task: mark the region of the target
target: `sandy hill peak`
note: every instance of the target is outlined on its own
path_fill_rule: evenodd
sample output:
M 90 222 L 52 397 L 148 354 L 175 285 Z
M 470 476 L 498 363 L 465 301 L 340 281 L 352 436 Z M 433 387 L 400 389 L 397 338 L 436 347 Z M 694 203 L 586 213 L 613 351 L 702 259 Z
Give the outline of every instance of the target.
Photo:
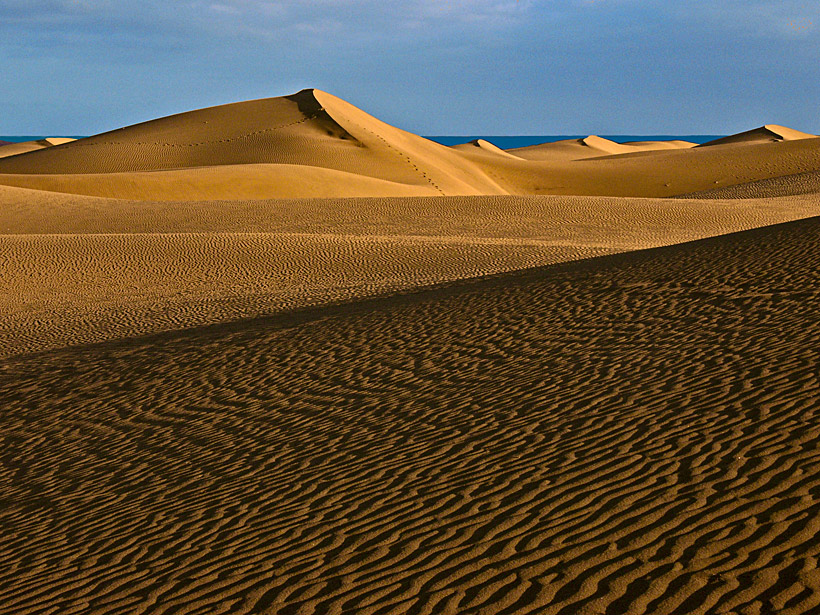
M 611 140 L 595 135 L 590 135 L 580 140 L 582 145 L 608 153 L 613 154 L 621 153 L 623 146 Z
M 739 133 L 705 143 L 697 147 L 707 147 L 719 145 L 725 145 L 745 143 L 751 144 L 758 143 L 789 141 L 813 138 L 817 138 L 817 136 L 775 124 L 766 124 L 766 125 L 747 131 Z
M 318 89 L 307 89 L 289 96 L 261 99 L 212 107 L 165 117 L 90 137 L 54 148 L 0 161 L 0 174 L 44 174 L 59 175 L 131 173 L 242 165 L 272 165 L 263 179 L 254 174 L 254 194 L 297 196 L 290 189 L 300 166 L 310 175 L 309 183 L 315 183 L 316 167 L 349 174 L 348 189 L 365 176 L 368 187 L 366 194 L 372 194 L 372 178 L 406 186 L 396 192 L 405 195 L 409 185 L 415 195 L 503 194 L 503 190 L 480 169 L 451 149 L 385 123 L 341 99 Z M 334 179 L 326 188 L 314 185 L 308 196 L 340 196 L 337 190 L 339 182 Z M 187 192 L 178 190 L 184 184 L 177 173 L 169 185 L 169 198 L 187 198 Z M 212 198 L 231 198 L 231 187 L 229 182 Z M 111 196 L 118 196 L 119 180 L 111 184 Z

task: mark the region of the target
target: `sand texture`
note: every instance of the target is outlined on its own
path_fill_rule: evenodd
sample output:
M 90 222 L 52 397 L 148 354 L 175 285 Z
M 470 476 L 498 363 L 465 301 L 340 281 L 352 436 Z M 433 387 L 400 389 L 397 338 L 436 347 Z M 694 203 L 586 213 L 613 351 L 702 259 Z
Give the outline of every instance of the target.
M 204 109 L 0 159 L 0 615 L 126 614 L 371 615 L 754 615 L 819 613 L 820 605 L 820 138 L 772 124 L 700 147 L 684 142 L 619 144 L 596 137 L 505 151 L 483 139 L 449 149 L 384 123 L 328 93 L 308 89 L 296 95 Z
M 0 613 L 172 613 L 812 613 L 820 606 L 820 490 L 818 362 L 820 355 L 818 218 L 687 244 L 509 275 L 450 289 L 185 333 L 74 349 L 8 361 L 0 378 L 4 407 L 4 491 Z
M 327 304 L 451 281 L 625 251 L 671 244 L 820 214 L 820 203 L 811 195 L 785 200 L 758 199 L 741 201 L 636 199 L 588 197 L 488 197 L 325 199 L 184 203 L 142 202 L 75 197 L 0 187 L 0 333 L 4 340 L 0 357 L 34 351 L 228 321 L 314 305 Z

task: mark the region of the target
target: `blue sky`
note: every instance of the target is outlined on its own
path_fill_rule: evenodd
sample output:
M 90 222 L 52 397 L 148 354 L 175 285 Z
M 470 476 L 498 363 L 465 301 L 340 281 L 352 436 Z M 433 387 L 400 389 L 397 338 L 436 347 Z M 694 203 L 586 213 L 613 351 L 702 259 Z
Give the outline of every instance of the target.
M 306 87 L 318 87 L 343 98 L 386 121 L 420 134 L 726 134 L 772 122 L 820 134 L 820 1 L 781 0 L 323 0 L 0 0 L 0 134 L 91 134 L 169 114 L 229 102 L 289 94 Z

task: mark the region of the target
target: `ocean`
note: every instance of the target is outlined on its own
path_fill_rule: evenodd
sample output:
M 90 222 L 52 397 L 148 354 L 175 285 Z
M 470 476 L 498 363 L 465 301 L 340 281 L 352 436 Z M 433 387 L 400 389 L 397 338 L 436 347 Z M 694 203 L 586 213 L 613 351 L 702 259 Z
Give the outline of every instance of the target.
M 49 134 L 49 135 L 40 136 L 36 135 L 33 136 L 29 135 L 21 136 L 17 135 L 11 136 L 4 136 L 0 135 L 0 141 L 5 141 L 11 143 L 16 143 L 39 140 L 46 138 L 71 138 L 76 139 L 83 138 L 82 136 L 60 135 Z
M 510 149 L 563 140 L 584 138 L 589 135 L 541 135 L 535 136 L 527 135 L 525 136 L 427 136 L 426 138 L 444 145 L 450 146 L 469 142 L 476 139 L 484 139 L 503 149 Z M 727 135 L 598 135 L 604 138 L 620 143 L 639 141 L 658 141 L 681 140 L 702 144 L 725 136 Z
M 426 138 L 447 146 L 455 145 L 469 142 L 476 139 L 484 139 L 503 149 L 511 149 L 544 143 L 554 142 L 560 140 L 584 138 L 589 135 L 524 135 L 522 136 L 427 136 Z M 599 135 L 603 137 L 619 143 L 634 141 L 654 141 L 683 140 L 698 143 L 703 143 L 720 138 L 727 135 Z M 0 141 L 15 142 L 21 142 L 37 140 L 56 135 L 36 136 L 16 136 L 0 136 Z M 68 137 L 78 139 L 84 137 L 78 136 Z

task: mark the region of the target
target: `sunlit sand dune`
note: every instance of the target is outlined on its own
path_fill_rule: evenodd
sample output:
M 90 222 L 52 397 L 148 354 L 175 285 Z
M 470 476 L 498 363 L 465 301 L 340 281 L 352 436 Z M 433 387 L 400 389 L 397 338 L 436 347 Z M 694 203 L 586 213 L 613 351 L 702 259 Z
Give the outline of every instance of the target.
M 523 148 L 510 151 L 521 159 L 530 156 L 532 160 L 518 160 L 478 155 L 465 151 L 458 152 L 480 167 L 507 191 L 514 194 L 570 194 L 657 197 L 667 197 L 801 173 L 820 171 L 820 137 L 781 142 L 741 143 L 717 147 L 689 147 L 611 154 L 596 148 L 594 156 L 577 156 L 578 151 L 594 151 L 589 147 L 570 142 L 547 144 L 541 153 L 527 153 Z
M 287 170 L 271 170 L 271 184 L 266 196 L 280 196 L 276 189 L 293 181 L 306 185 L 316 183 L 323 189 L 322 196 L 340 196 L 338 175 L 313 171 L 317 167 L 388 181 L 381 193 L 385 195 L 407 195 L 407 187 L 394 190 L 396 183 L 414 186 L 417 194 L 497 194 L 503 191 L 478 169 L 450 149 L 384 123 L 330 94 L 316 90 L 305 90 L 292 96 L 259 100 L 220 106 L 168 117 L 84 139 L 54 151 L 38 151 L 21 158 L 0 160 L 0 174 L 48 174 L 52 175 L 122 173 L 227 165 L 268 164 L 291 165 Z M 120 196 L 117 191 L 127 179 L 119 177 L 94 183 L 111 186 L 106 196 Z M 43 178 L 43 189 L 53 189 L 55 179 Z M 173 185 L 179 185 L 178 176 L 164 176 Z M 163 179 L 152 176 L 153 185 L 158 185 Z M 37 187 L 34 176 L 26 187 Z M 363 181 L 366 194 L 372 182 Z M 305 172 L 304 178 L 297 177 L 300 169 Z
M 464 152 L 473 153 L 477 151 L 485 154 L 494 155 L 515 159 L 521 159 L 518 157 L 511 153 L 500 148 L 494 144 L 484 139 L 476 139 L 467 143 L 453 146 L 453 149 L 459 150 Z
M 39 150 L 0 159 L 0 185 L 117 198 L 173 201 L 254 198 L 533 194 L 669 197 L 820 170 L 820 138 L 774 124 L 697 147 L 686 141 L 618 143 L 596 136 L 505 151 L 484 140 L 449 148 L 387 124 L 329 93 L 311 88 L 290 96 L 237 103 L 170 116 L 54 147 L 31 146 Z
M 694 143 L 676 140 L 670 141 L 654 141 L 619 143 L 595 135 L 591 135 L 581 139 L 565 140 L 509 150 L 511 153 L 521 158 L 538 161 L 573 160 L 598 157 L 608 155 L 621 154 L 672 149 L 685 149 L 695 147 Z
M 202 109 L 0 159 L 0 614 L 37 614 L 520 615 L 815 614 L 820 608 L 820 318 L 820 139 L 772 124 L 701 147 L 685 142 L 616 143 L 596 136 L 505 152 L 484 139 L 450 149 L 387 124 L 324 91 L 305 90 L 295 95 Z

